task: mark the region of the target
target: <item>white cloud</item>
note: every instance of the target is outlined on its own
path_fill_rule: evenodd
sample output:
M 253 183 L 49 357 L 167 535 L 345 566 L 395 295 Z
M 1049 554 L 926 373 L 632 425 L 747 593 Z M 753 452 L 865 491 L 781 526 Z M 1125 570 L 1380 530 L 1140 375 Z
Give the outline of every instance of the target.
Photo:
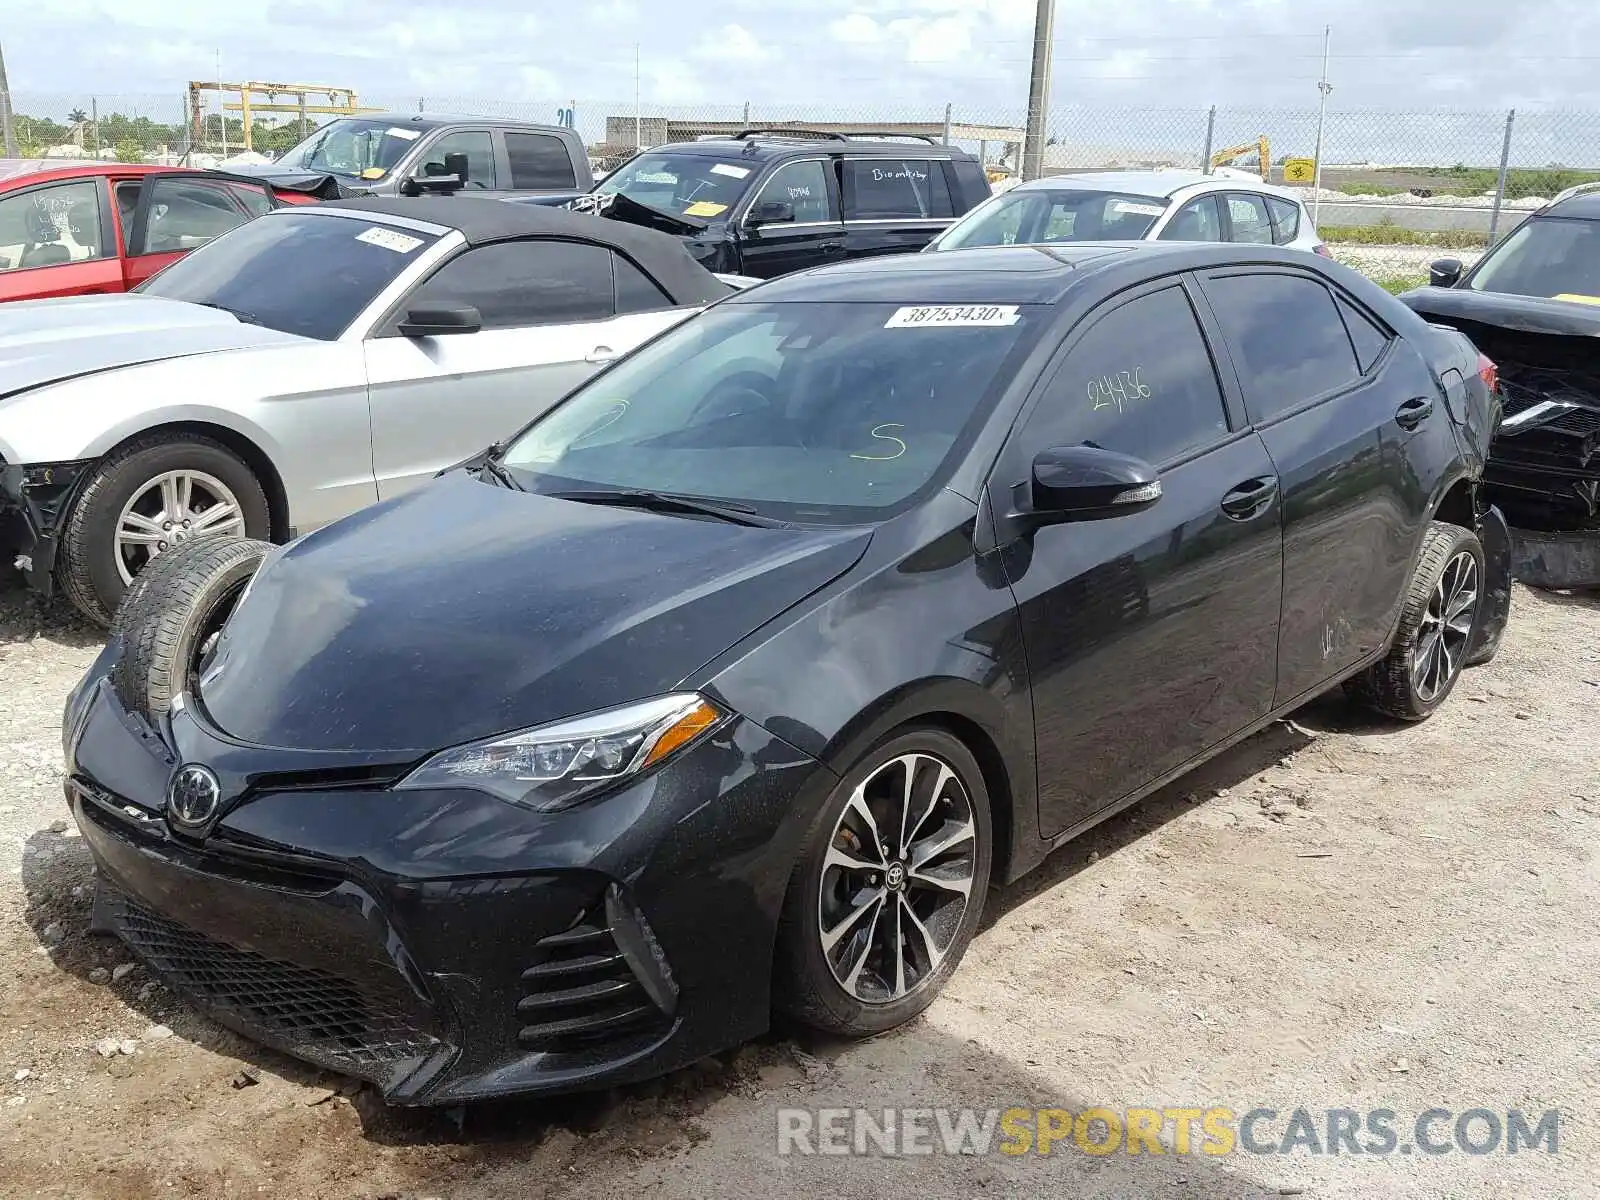
M 829 33 L 836 40 L 849 45 L 874 45 L 882 41 L 887 31 L 872 17 L 860 12 L 852 12 L 834 21 L 829 27 Z
M 767 48 L 747 29 L 742 25 L 730 23 L 708 34 L 696 49 L 696 57 L 707 60 L 747 66 L 758 65 L 767 61 L 772 56 Z

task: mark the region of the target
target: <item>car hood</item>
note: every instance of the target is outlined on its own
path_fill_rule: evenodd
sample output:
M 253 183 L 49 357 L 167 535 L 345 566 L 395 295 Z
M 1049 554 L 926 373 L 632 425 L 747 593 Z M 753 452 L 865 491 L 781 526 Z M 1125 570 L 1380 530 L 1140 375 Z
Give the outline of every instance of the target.
M 1403 293 L 1399 298 L 1421 316 L 1447 323 L 1454 320 L 1468 321 L 1515 331 L 1573 336 L 1600 336 L 1600 305 L 1457 288 L 1424 287 Z
M 243 323 L 224 311 L 139 293 L 15 302 L 0 306 L 0 400 L 46 384 L 151 361 L 301 340 L 294 335 Z
M 740 639 L 848 570 L 864 553 L 871 531 L 758 528 L 565 501 L 501 488 L 457 470 L 395 500 L 376 505 L 294 542 L 259 573 L 229 622 L 199 688 L 199 703 L 219 729 L 245 742 L 296 749 L 420 753 L 664 693 Z

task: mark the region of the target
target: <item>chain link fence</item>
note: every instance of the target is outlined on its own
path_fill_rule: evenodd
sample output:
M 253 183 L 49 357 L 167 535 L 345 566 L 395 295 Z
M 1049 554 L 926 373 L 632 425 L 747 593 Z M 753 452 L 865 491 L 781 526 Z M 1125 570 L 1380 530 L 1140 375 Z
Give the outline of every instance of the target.
M 1318 157 L 1319 121 L 1317 110 L 1057 106 L 1050 111 L 1043 160 L 1046 174 L 1127 169 L 1217 167 L 1247 171 L 1301 191 L 1324 235 L 1343 257 L 1406 282 L 1424 275 L 1427 261 L 1445 252 L 1470 260 L 1564 187 L 1600 180 L 1600 112 L 1393 111 L 1355 108 L 1330 108 L 1320 128 L 1320 172 L 1308 165 Z M 453 96 L 361 95 L 360 106 L 378 111 L 472 114 L 572 126 L 589 146 L 597 171 L 609 170 L 636 148 L 757 127 L 910 134 L 952 142 L 980 155 L 997 180 L 1020 172 L 1025 107 L 977 107 L 955 102 L 930 108 L 817 103 L 661 105 L 647 102 L 556 99 L 517 101 Z M 238 112 L 220 113 L 214 95 L 206 112 L 191 114 L 186 95 L 23 94 L 13 95 L 16 135 L 24 157 L 65 156 L 211 165 L 245 149 L 246 130 Z M 272 157 L 289 148 L 328 116 L 290 113 L 254 117 L 249 132 L 250 151 Z

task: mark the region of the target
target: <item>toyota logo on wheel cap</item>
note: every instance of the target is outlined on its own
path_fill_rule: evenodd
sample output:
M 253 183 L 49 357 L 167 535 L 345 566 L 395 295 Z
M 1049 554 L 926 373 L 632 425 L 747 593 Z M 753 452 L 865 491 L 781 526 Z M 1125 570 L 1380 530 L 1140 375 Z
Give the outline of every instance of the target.
M 217 776 L 209 769 L 200 765 L 190 764 L 182 767 L 175 773 L 169 786 L 166 807 L 169 819 L 181 826 L 191 829 L 202 827 L 215 817 L 221 801 L 221 787 Z

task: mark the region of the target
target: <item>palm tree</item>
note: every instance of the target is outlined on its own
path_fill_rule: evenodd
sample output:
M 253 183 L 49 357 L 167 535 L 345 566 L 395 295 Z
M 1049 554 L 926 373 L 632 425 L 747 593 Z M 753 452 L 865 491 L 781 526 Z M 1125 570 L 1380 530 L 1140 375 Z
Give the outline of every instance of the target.
M 88 120 L 88 113 L 80 108 L 75 108 L 69 112 L 69 124 L 80 124 Z

